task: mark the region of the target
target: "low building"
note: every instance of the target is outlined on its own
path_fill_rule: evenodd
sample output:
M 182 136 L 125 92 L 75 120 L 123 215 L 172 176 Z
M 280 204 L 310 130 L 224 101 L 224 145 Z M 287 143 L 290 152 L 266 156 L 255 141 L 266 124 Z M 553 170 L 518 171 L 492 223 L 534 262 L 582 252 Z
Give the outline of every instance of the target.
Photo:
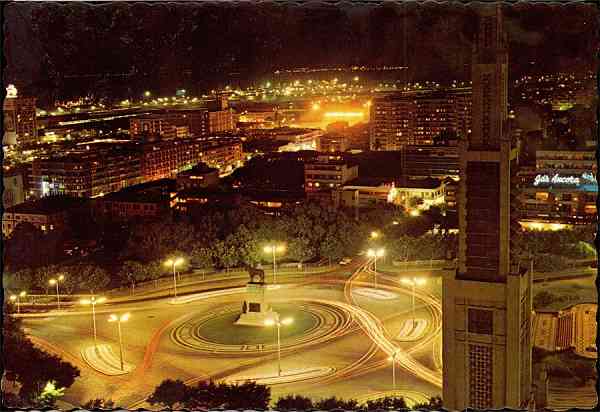
M 27 222 L 42 230 L 44 232 L 57 231 L 61 232 L 67 229 L 69 224 L 69 217 L 71 212 L 87 207 L 87 200 L 64 196 L 51 196 L 40 199 L 26 202 L 5 209 L 2 218 L 2 232 L 5 237 L 9 236 L 19 224 Z
M 213 207 L 221 209 L 236 208 L 241 204 L 242 198 L 241 194 L 237 192 L 227 192 L 214 187 L 208 187 L 204 188 L 191 188 L 178 190 L 175 207 L 178 212 L 185 214 L 192 214 L 199 210 L 206 207 Z
M 336 190 L 335 201 L 335 206 L 359 208 L 358 209 L 375 207 L 382 204 L 390 204 L 402 207 L 410 211 L 426 210 L 433 206 L 442 206 L 445 201 L 445 182 L 435 179 L 408 179 L 401 181 L 396 181 L 392 179 L 366 178 L 356 178 Z
M 169 214 L 171 207 L 174 207 L 176 203 L 176 181 L 168 178 L 141 184 L 129 187 L 94 200 L 94 213 L 99 216 L 112 220 L 119 221 L 126 221 L 138 219 L 155 219 Z
M 333 200 L 332 195 L 335 190 L 358 176 L 358 166 L 349 164 L 341 155 L 330 154 L 330 155 L 321 154 L 317 156 L 315 160 L 306 162 L 304 166 L 304 173 L 305 181 L 304 186 L 307 199 L 328 202 Z
M 259 192 L 245 192 L 243 196 L 243 200 L 253 205 L 268 214 L 277 215 L 284 211 L 288 211 L 301 204 L 306 200 L 304 194 L 301 192 L 288 192 L 280 191 L 266 192 L 263 191 Z
M 181 172 L 177 176 L 177 190 L 204 188 L 215 186 L 219 183 L 219 173 L 218 169 L 210 167 L 203 163 L 199 163 L 191 169 Z
M 336 134 L 332 134 L 328 133 L 320 137 L 318 142 L 317 151 L 322 152 L 330 152 L 334 153 L 339 152 L 345 152 L 348 148 L 348 139 L 344 136 Z

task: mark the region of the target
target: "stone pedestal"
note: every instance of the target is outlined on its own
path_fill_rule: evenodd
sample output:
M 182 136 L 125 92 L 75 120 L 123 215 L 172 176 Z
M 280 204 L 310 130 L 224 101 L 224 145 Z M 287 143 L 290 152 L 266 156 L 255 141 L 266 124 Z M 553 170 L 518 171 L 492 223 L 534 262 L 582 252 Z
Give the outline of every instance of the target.
M 247 285 L 247 295 L 242 305 L 242 311 L 239 318 L 235 323 L 236 325 L 257 326 L 264 327 L 266 319 L 273 319 L 277 317 L 277 313 L 273 311 L 269 304 L 265 301 L 266 284 L 262 282 L 249 282 Z

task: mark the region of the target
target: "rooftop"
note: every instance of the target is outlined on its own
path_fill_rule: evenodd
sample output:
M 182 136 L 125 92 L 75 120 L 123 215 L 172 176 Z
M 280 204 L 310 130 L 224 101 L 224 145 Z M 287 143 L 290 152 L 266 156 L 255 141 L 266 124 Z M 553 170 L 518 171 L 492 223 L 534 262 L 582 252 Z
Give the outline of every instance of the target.
M 97 200 L 104 201 L 130 202 L 137 203 L 152 203 L 164 201 L 168 201 L 170 198 L 170 194 L 176 192 L 176 181 L 171 179 L 162 179 L 154 181 L 148 182 L 128 187 L 116 192 L 108 194 Z
M 5 213 L 36 214 L 40 214 L 47 215 L 54 214 L 69 210 L 73 208 L 84 206 L 89 201 L 86 199 L 73 197 L 60 195 L 61 196 L 50 196 L 35 200 L 23 203 L 10 207 L 5 210 Z

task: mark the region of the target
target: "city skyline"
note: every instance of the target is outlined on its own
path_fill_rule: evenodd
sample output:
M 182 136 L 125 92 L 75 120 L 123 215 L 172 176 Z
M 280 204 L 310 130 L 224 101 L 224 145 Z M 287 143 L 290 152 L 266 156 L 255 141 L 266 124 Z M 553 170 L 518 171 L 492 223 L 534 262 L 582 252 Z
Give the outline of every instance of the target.
M 586 4 L 457 3 L 309 4 L 298 6 L 282 3 L 101 3 L 8 3 L 3 140 L 3 349 L 2 406 L 25 408 L 225 409 L 232 410 L 449 410 L 514 408 L 531 412 L 597 406 L 597 160 L 598 110 L 596 62 L 584 52 L 597 51 L 599 43 L 587 30 L 597 27 L 597 10 Z

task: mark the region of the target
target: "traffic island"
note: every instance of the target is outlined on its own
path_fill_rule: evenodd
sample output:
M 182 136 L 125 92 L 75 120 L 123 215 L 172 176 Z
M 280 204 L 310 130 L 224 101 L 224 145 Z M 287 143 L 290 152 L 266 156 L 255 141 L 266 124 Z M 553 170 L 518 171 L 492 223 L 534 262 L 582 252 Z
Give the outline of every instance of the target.
M 106 344 L 101 344 L 96 347 L 92 345 L 81 350 L 82 359 L 93 369 L 105 375 L 112 376 L 123 375 L 129 373 L 134 369 L 134 365 L 124 362 L 122 369 L 119 355 L 115 355 L 110 345 Z
M 425 333 L 428 323 L 426 319 L 410 319 L 404 321 L 403 325 L 396 337 L 396 340 L 406 342 L 419 340 Z

